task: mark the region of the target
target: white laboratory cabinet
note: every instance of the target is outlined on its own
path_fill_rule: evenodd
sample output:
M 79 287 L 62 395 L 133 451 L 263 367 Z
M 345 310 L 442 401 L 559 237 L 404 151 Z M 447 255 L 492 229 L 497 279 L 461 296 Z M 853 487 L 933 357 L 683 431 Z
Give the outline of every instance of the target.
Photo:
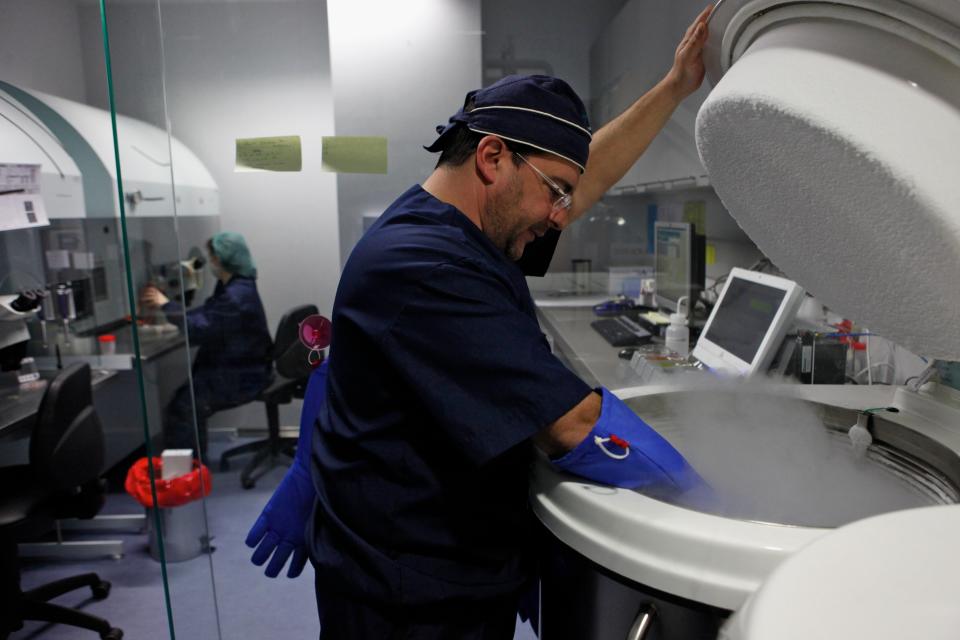
M 37 145 L 51 153 L 67 153 L 82 176 L 85 207 L 81 218 L 118 218 L 120 214 L 120 193 L 116 185 L 122 183 L 124 212 L 129 217 L 219 216 L 219 189 L 211 174 L 191 150 L 163 129 L 123 115 L 116 115 L 116 141 L 120 165 L 119 170 L 114 149 L 114 130 L 110 112 L 37 91 L 25 89 L 0 81 L 4 104 L 19 117 L 28 119 L 32 127 L 42 129 L 44 135 L 37 137 Z M 68 217 L 78 217 L 75 209 Z

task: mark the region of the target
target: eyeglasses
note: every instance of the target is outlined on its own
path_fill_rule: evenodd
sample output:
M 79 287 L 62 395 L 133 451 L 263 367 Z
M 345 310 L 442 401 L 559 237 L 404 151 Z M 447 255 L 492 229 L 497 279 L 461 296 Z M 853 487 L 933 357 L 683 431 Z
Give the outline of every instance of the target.
M 565 191 L 553 180 L 531 163 L 520 153 L 514 152 L 514 155 L 521 159 L 524 163 L 528 165 L 558 197 L 553 203 L 553 210 L 568 210 L 572 205 L 572 194 Z

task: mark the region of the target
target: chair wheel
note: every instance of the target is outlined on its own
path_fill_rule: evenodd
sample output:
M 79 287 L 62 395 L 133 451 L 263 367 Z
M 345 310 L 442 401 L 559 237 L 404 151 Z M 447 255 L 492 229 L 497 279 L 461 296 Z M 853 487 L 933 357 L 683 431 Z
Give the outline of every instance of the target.
M 92 593 L 95 600 L 102 600 L 108 597 L 112 586 L 109 581 L 102 580 L 96 585 L 91 587 Z
M 250 489 L 254 488 L 255 484 L 255 481 L 251 479 L 241 479 L 241 483 L 243 488 L 246 489 Z
M 219 467 L 220 472 L 225 472 L 229 471 L 229 466 L 230 468 L 229 461 L 225 457 L 221 457 Z
M 118 628 L 111 628 L 110 630 L 104 633 L 100 634 L 101 640 L 122 640 L 123 636 L 123 631 Z

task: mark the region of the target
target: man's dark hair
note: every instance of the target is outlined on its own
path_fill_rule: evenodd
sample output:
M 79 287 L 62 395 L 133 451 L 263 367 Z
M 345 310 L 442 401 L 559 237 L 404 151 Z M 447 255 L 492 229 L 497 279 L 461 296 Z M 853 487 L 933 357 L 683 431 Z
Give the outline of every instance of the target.
M 480 141 L 484 136 L 468 129 L 466 126 L 460 125 L 455 130 L 442 150 L 435 168 L 443 166 L 456 167 L 461 165 L 474 155 Z
M 455 130 L 442 150 L 435 168 L 443 166 L 454 167 L 460 166 L 474 155 L 480 142 L 485 135 L 473 131 L 460 124 Z M 520 143 L 504 140 L 509 150 L 527 156 L 546 155 L 543 151 Z M 514 164 L 519 165 L 520 160 L 515 157 L 511 157 Z

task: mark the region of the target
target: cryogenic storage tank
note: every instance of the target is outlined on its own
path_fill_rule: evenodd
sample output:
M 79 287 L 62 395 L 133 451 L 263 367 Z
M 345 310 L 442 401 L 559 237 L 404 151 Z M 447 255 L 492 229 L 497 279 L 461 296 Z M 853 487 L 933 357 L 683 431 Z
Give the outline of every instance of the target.
M 960 361 L 960 300 L 956 286 L 960 253 L 960 155 L 960 3 L 933 0 L 721 0 L 711 19 L 706 59 L 712 91 L 697 116 L 697 145 L 711 182 L 728 211 L 763 252 L 794 281 L 838 312 L 923 356 Z M 960 485 L 960 397 L 933 384 L 915 388 L 766 386 L 749 388 L 637 388 L 617 393 L 686 455 L 718 491 L 717 502 L 692 504 L 593 484 L 557 473 L 544 461 L 536 466 L 532 491 L 534 510 L 551 534 L 543 584 L 544 638 L 712 638 L 721 624 L 785 558 L 838 527 L 875 515 L 921 506 L 956 504 Z M 874 443 L 863 460 L 855 457 L 843 435 L 862 410 L 893 407 L 874 416 Z
M 623 638 L 649 602 L 656 606 L 661 638 L 713 637 L 728 612 L 739 607 L 779 563 L 799 549 L 837 527 L 874 515 L 922 506 L 956 504 L 960 496 L 960 409 L 934 419 L 924 413 L 923 401 L 945 403 L 902 388 L 885 387 L 773 385 L 742 386 L 712 382 L 699 388 L 641 387 L 618 392 L 634 410 L 678 448 L 713 488 L 718 499 L 705 502 L 603 486 L 558 473 L 542 461 L 535 470 L 532 494 L 535 513 L 560 544 L 547 564 L 543 585 L 544 638 L 558 637 Z M 863 459 L 855 456 L 846 432 L 863 409 L 896 408 L 875 413 L 872 426 L 874 441 Z
M 844 640 L 899 640 L 903 638 L 921 637 L 925 640 L 954 640 L 960 627 L 960 609 L 956 605 L 955 595 L 960 584 L 960 556 L 955 549 L 960 530 L 960 507 L 950 506 L 896 512 L 856 522 L 827 535 L 792 556 L 779 566 L 722 629 L 721 640 L 747 640 L 773 638 L 780 640 L 806 640 L 813 638 Z

